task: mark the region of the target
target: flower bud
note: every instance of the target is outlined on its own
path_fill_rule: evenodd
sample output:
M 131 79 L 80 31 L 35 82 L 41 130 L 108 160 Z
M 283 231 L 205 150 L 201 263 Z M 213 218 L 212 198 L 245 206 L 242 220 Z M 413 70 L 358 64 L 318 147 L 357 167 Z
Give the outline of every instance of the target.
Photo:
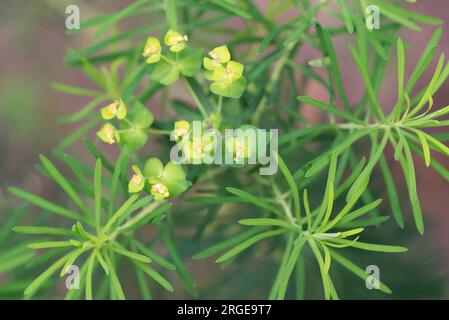
M 120 136 L 116 128 L 112 125 L 108 123 L 106 123 L 102 128 L 101 130 L 97 132 L 97 136 L 103 141 L 109 144 L 112 144 L 120 142 Z
M 157 184 L 152 185 L 151 189 L 151 193 L 154 197 L 155 200 L 161 200 L 169 197 L 169 193 L 168 189 L 164 184 L 160 183 L 155 183 Z
M 185 47 L 188 40 L 188 36 L 186 35 L 182 35 L 179 33 L 171 29 L 170 28 L 164 38 L 164 42 L 168 47 L 169 45 L 169 50 L 173 52 L 178 52 L 182 51 Z
M 108 120 L 115 118 L 121 120 L 125 118 L 127 113 L 127 109 L 123 101 L 120 99 L 119 101 L 115 101 L 112 103 L 102 108 L 101 109 L 101 114 L 103 119 Z
M 132 168 L 134 172 L 134 173 L 131 179 L 128 184 L 128 192 L 132 193 L 136 193 L 141 191 L 144 187 L 145 183 L 145 179 L 141 171 L 137 166 L 133 166 Z
M 155 63 L 159 61 L 161 57 L 161 46 L 160 42 L 157 38 L 153 37 L 149 37 L 146 42 L 142 56 L 146 59 L 145 61 L 149 64 Z
M 173 137 L 177 140 L 182 137 L 189 133 L 190 129 L 190 123 L 184 120 L 179 121 L 175 122 L 174 126 L 174 130 L 172 132 Z

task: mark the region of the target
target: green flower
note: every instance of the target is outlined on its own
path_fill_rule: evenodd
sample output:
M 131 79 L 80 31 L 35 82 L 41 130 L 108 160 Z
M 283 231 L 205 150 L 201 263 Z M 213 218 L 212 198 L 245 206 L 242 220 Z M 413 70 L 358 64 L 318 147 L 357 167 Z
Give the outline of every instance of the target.
M 211 83 L 209 88 L 211 92 L 217 95 L 229 98 L 237 99 L 241 97 L 246 88 L 247 81 L 243 76 L 238 79 L 231 81 L 215 81 Z
M 202 49 L 191 48 L 187 48 L 177 54 L 169 52 L 166 56 L 166 60 L 162 59 L 156 64 L 154 69 L 150 75 L 151 80 L 157 81 L 164 85 L 169 85 L 175 83 L 181 75 L 188 77 L 193 77 L 201 68 L 203 53 Z
M 258 147 L 257 142 L 257 132 L 258 128 L 252 125 L 243 125 L 238 129 L 242 131 L 242 135 L 240 136 L 230 137 L 231 140 L 226 142 L 226 148 L 228 152 L 232 152 L 234 161 L 238 162 L 256 155 L 257 147 Z M 256 142 L 255 140 L 254 143 L 250 143 L 249 139 L 252 137 L 256 138 Z M 251 130 L 254 133 L 251 136 Z
M 240 98 L 246 88 L 246 79 L 243 77 L 244 65 L 238 62 L 231 60 L 231 56 L 227 46 L 223 45 L 214 49 L 209 53 L 209 57 L 203 57 L 203 65 L 206 70 L 204 74 L 205 78 L 212 81 L 209 89 L 215 94 L 223 97 L 232 98 Z
M 239 79 L 242 77 L 244 68 L 243 64 L 230 60 L 227 64 L 226 67 L 221 66 L 221 65 L 217 67 L 214 71 L 213 76 L 213 80 L 219 82 L 224 82 L 226 81 L 231 82 L 235 80 Z
M 149 192 L 154 196 L 156 200 L 160 200 L 169 197 L 175 196 L 183 192 L 191 185 L 189 181 L 187 181 L 184 171 L 180 165 L 170 162 L 164 167 L 161 161 L 156 158 L 149 158 L 145 165 L 144 174 L 151 186 Z
M 134 172 L 134 174 L 129 182 L 128 187 L 128 192 L 131 193 L 136 193 L 141 191 L 144 187 L 145 183 L 145 179 L 141 171 L 138 167 L 134 165 L 132 168 Z
M 189 133 L 190 129 L 190 123 L 184 120 L 179 121 L 175 122 L 174 126 L 174 130 L 172 132 L 173 137 L 177 140 L 182 137 Z
M 203 60 L 203 64 L 205 69 L 212 71 L 219 66 L 221 66 L 221 64 L 226 63 L 231 59 L 231 56 L 229 51 L 226 45 L 225 45 L 218 47 L 209 52 L 209 57 L 205 57 Z
M 153 114 L 143 105 L 137 100 L 130 109 L 127 116 L 125 120 L 121 122 L 120 133 L 121 143 L 126 144 L 132 151 L 137 150 L 143 147 L 146 143 L 148 139 L 148 128 L 150 127 L 154 120 Z
M 182 35 L 179 33 L 170 29 L 169 29 L 164 38 L 164 42 L 168 47 L 169 45 L 169 50 L 173 52 L 178 52 L 182 51 L 185 47 L 188 40 L 188 36 L 186 35 Z
M 232 139 L 230 144 L 227 144 L 227 148 L 228 152 L 233 152 L 233 157 L 234 161 L 238 162 L 242 160 L 243 159 L 245 159 L 249 158 L 251 150 L 250 151 L 249 144 L 245 141 L 236 137 L 232 137 L 231 139 Z
M 190 163 L 201 163 L 201 161 L 203 157 L 203 148 L 202 139 L 199 137 L 194 137 L 193 139 L 188 141 L 182 146 L 185 157 L 188 159 Z
M 153 185 L 152 184 L 150 192 L 152 196 L 153 195 L 155 200 L 157 201 L 162 200 L 169 197 L 170 194 L 167 187 L 163 184 L 161 183 L 157 183 Z
M 116 128 L 112 125 L 108 123 L 106 123 L 101 129 L 101 130 L 97 132 L 97 136 L 103 141 L 109 144 L 112 144 L 120 142 L 120 136 Z
M 125 118 L 127 113 L 127 109 L 123 101 L 120 99 L 119 101 L 115 101 L 112 103 L 102 108 L 101 109 L 100 113 L 101 111 L 102 118 L 106 120 L 110 120 L 114 118 L 121 120 Z
M 160 42 L 157 38 L 153 37 L 149 37 L 146 42 L 143 53 L 143 57 L 147 60 L 144 60 L 149 64 L 155 63 L 159 61 L 161 57 L 161 46 Z

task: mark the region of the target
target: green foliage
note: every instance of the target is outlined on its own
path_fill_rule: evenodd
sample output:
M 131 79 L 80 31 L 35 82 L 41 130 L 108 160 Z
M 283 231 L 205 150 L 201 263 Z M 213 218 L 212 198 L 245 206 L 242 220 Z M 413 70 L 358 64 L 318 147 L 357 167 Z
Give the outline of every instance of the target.
M 95 89 L 56 83 L 53 88 L 71 95 L 90 97 L 90 101 L 74 113 L 61 117 L 60 124 L 78 123 L 78 127 L 55 148 L 54 157 L 65 164 L 64 172 L 45 156 L 40 156 L 39 170 L 58 185 L 65 195 L 53 201 L 21 188 L 9 187 L 12 195 L 55 217 L 35 222 L 35 226 L 21 225 L 21 206 L 11 212 L 7 227 L 22 235 L 12 246 L 0 249 L 0 272 L 10 272 L 27 264 L 34 280 L 23 277 L 16 279 L 26 298 L 51 296 L 57 272 L 63 278 L 73 264 L 80 266 L 80 290 L 68 290 L 66 299 L 93 298 L 125 299 L 129 292 L 127 275 L 133 274 L 141 297 L 147 299 L 153 297 L 146 276 L 169 293 L 181 289 L 167 280 L 174 269 L 189 295 L 207 299 L 207 291 L 196 284 L 198 280 L 189 273 L 190 259 L 197 261 L 219 254 L 214 260 L 225 268 L 238 265 L 237 272 L 252 271 L 250 262 L 261 257 L 257 250 L 265 250 L 267 259 L 278 268 L 270 287 L 263 283 L 268 299 L 304 298 L 309 277 L 314 277 L 305 266 L 310 264 L 319 273 L 324 299 L 339 299 L 339 265 L 363 280 L 368 276 L 353 256 L 365 251 L 402 254 L 408 250 L 402 246 L 383 244 L 384 240 L 369 242 L 369 230 L 382 228 L 390 219 L 389 212 L 401 230 L 409 224 L 405 208 L 410 208 L 418 232 L 423 235 L 425 218 L 419 200 L 413 154 L 418 155 L 449 182 L 449 171 L 432 157 L 436 152 L 448 157 L 447 134 L 431 135 L 432 128 L 449 127 L 449 107 L 434 109 L 433 98 L 449 76 L 449 65 L 441 54 L 430 81 L 421 89 L 416 86 L 431 64 L 442 32 L 441 28 L 436 29 L 414 70 L 405 70 L 408 45 L 397 35 L 402 26 L 419 32 L 422 25 L 439 25 L 441 21 L 404 8 L 401 1 L 369 0 L 382 10 L 381 30 L 367 30 L 363 18 L 368 1 L 336 1 L 337 6 L 326 6 L 330 1 L 272 1 L 264 12 L 252 1 L 136 1 L 119 11 L 84 21 L 80 32 L 96 27 L 95 45 L 68 53 L 66 62 L 82 70 Z M 181 165 L 168 161 L 170 148 L 190 131 L 192 120 L 201 120 L 204 129 L 253 128 L 280 128 L 279 147 L 275 155 L 280 171 L 274 176 L 259 176 L 258 165 Z M 333 44 L 334 38 L 348 33 L 352 36 L 346 53 L 352 56 L 365 90 L 359 101 L 350 104 L 342 76 L 346 71 L 340 64 Z M 385 71 L 392 59 L 397 65 L 397 100 L 393 106 L 383 106 L 378 97 Z M 94 166 L 61 152 L 96 130 L 98 140 L 83 142 L 96 161 Z M 311 81 L 327 90 L 327 102 L 304 96 L 297 74 L 304 82 Z M 139 15 L 152 18 L 148 25 L 125 31 L 118 31 L 117 23 Z M 403 172 L 410 205 L 401 202 L 400 186 L 390 166 L 396 160 Z M 306 44 L 320 52 L 306 65 L 299 64 L 295 59 Z M 319 125 L 307 120 L 302 112 L 305 105 L 320 109 L 324 118 Z M 329 27 L 318 21 L 318 13 L 330 14 L 341 22 L 338 27 Z M 108 143 L 121 152 L 112 162 L 102 150 Z M 204 154 L 189 140 L 183 147 L 200 160 Z M 241 31 L 223 24 L 236 17 L 244 22 Z M 169 259 L 157 253 L 158 243 L 164 243 Z M 287 10 L 295 13 L 290 20 L 278 22 Z M 379 290 L 390 295 L 393 289 L 382 283 Z M 34 250 L 46 250 L 32 261 Z M 191 239 L 178 230 L 194 231 Z M 391 147 L 394 152 L 394 161 L 386 150 Z M 318 68 L 325 68 L 326 76 L 319 75 Z M 384 185 L 385 193 L 379 191 L 378 184 Z M 151 232 L 151 242 L 143 231 Z

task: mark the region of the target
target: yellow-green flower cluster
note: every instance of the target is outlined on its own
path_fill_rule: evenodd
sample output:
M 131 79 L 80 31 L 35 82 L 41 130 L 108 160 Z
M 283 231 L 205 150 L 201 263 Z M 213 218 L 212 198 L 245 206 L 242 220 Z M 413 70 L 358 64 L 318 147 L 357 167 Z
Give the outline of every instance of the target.
M 244 67 L 241 63 L 231 60 L 231 55 L 226 45 L 218 47 L 209 52 L 208 57 L 204 57 L 203 62 L 203 66 L 207 71 L 206 76 L 211 80 L 217 82 L 232 82 L 236 80 L 241 78 L 243 74 Z
M 156 158 L 151 158 L 147 160 L 143 173 L 137 166 L 132 166 L 134 173 L 128 184 L 128 191 L 131 193 L 137 193 L 143 190 L 147 186 L 146 191 L 152 195 L 156 201 L 162 200 L 171 197 L 175 196 L 183 192 L 191 185 L 189 181 L 186 180 L 185 174 L 181 166 L 174 163 L 170 162 L 164 166 L 160 160 Z
M 153 37 L 149 37 L 147 40 L 142 54 L 148 64 L 151 64 L 159 62 L 162 56 L 162 47 L 160 42 L 158 38 Z M 170 51 L 175 53 L 180 52 L 185 48 L 188 41 L 188 35 L 183 35 L 171 29 L 170 28 L 164 37 L 164 42 L 168 47 Z
M 127 113 L 127 109 L 122 99 L 115 101 L 104 107 L 100 111 L 102 118 L 106 120 L 110 120 L 115 119 L 122 120 L 126 117 Z M 116 127 L 110 123 L 106 123 L 97 133 L 97 135 L 100 139 L 106 143 L 110 144 L 119 143 L 120 141 L 120 136 Z

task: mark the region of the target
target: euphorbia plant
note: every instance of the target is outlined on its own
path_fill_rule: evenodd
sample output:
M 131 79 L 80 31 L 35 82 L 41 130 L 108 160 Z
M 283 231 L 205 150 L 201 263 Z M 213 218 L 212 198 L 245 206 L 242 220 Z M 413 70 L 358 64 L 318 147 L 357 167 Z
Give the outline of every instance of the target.
M 225 267 L 239 265 L 238 270 L 251 270 L 263 243 L 271 248 L 262 262 L 278 269 L 269 274 L 273 284 L 252 282 L 246 285 L 260 289 L 260 296 L 272 299 L 304 298 L 305 285 L 315 273 L 304 272 L 306 263 L 319 271 L 325 299 L 340 298 L 335 280 L 340 274 L 332 268 L 336 263 L 365 280 L 367 275 L 361 267 L 345 255 L 352 248 L 386 254 L 406 252 L 406 247 L 386 244 L 383 238 L 375 239 L 375 244 L 364 241 L 368 229 L 381 229 L 388 223 L 390 210 L 401 234 L 406 222 L 398 193 L 399 187 L 390 170 L 391 161 L 398 161 L 403 172 L 413 218 L 419 233 L 424 234 L 424 221 L 417 190 L 413 153 L 420 155 L 448 181 L 449 172 L 431 156 L 434 151 L 449 156 L 448 134 L 433 134 L 428 129 L 449 126 L 447 106 L 432 112 L 433 97 L 449 75 L 449 68 L 441 55 L 432 79 L 422 88 L 415 87 L 431 63 L 442 29 L 436 30 L 409 78 L 405 78 L 405 44 L 397 34 L 402 27 L 419 30 L 421 25 L 439 25 L 440 21 L 405 8 L 402 1 L 371 0 L 355 1 L 336 1 L 338 6 L 328 6 L 332 1 L 272 1 L 264 12 L 255 1 L 179 1 L 163 1 L 137 1 L 121 11 L 85 22 L 85 27 L 99 27 L 105 39 L 87 48 L 71 52 L 65 59 L 70 65 L 79 66 L 99 89 L 95 90 L 56 84 L 58 90 L 92 97 L 92 101 L 75 113 L 61 118 L 62 123 L 85 122 L 55 149 L 54 157 L 65 164 L 72 174 L 65 176 L 47 157 L 42 156 L 38 169 L 58 184 L 71 202 L 49 200 L 13 186 L 10 193 L 42 210 L 58 215 L 64 222 L 52 218 L 36 220 L 36 226 L 15 226 L 14 231 L 27 235 L 14 238 L 14 247 L 1 249 L 0 270 L 11 273 L 11 281 L 21 281 L 24 274 L 17 270 L 33 255 L 22 246 L 47 250 L 34 256 L 39 263 L 31 264 L 29 272 L 37 277 L 23 288 L 26 297 L 48 297 L 56 273 L 64 277 L 71 265 L 79 265 L 82 290 L 69 290 L 66 298 L 103 298 L 121 299 L 136 290 L 142 298 L 150 298 L 154 283 L 146 281 L 145 274 L 169 291 L 178 291 L 167 278 L 176 270 L 186 290 L 193 296 L 207 299 L 207 285 L 198 288 L 185 263 L 192 258 L 196 261 L 220 253 L 215 259 Z M 211 128 L 222 132 L 226 129 L 256 130 L 260 128 L 280 130 L 276 160 L 280 170 L 273 176 L 258 175 L 258 164 L 207 164 L 203 160 L 212 142 L 204 136 L 190 137 L 194 121 L 200 121 L 201 132 Z M 351 54 L 366 90 L 359 101 L 350 105 L 341 75 L 347 71 L 341 68 L 333 44 L 334 37 L 351 34 L 351 43 L 345 53 Z M 377 97 L 390 59 L 397 62 L 397 100 L 391 107 L 381 105 Z M 154 21 L 141 29 L 118 31 L 106 36 L 103 32 L 120 20 L 151 13 Z M 94 169 L 63 151 L 72 144 L 95 132 L 97 140 L 84 139 L 85 145 L 96 160 Z M 366 30 L 364 13 L 369 4 L 378 6 L 384 18 L 380 30 Z M 306 96 L 298 82 L 297 72 L 305 80 L 324 86 L 328 96 L 317 98 Z M 241 141 L 229 138 L 233 160 L 245 160 L 255 151 Z M 313 123 L 304 117 L 303 108 L 305 104 L 323 110 L 323 123 Z M 305 44 L 319 51 L 310 64 L 299 64 L 296 59 Z M 170 149 L 178 144 L 192 163 L 177 164 L 170 157 Z M 316 18 L 319 13 L 331 14 L 341 22 L 339 26 L 330 28 Z M 227 20 L 244 22 L 241 29 L 229 28 Z M 162 241 L 169 257 L 154 251 Z M 387 196 L 372 186 L 374 182 L 384 184 Z M 134 274 L 137 287 L 122 278 Z M 119 150 L 119 158 L 112 160 L 109 149 Z M 288 10 L 294 17 L 282 22 L 280 18 Z M 379 290 L 391 294 L 391 289 L 381 282 Z M 326 77 L 321 77 L 315 68 L 326 68 Z M 389 145 L 395 150 L 392 160 L 386 151 Z M 156 272 L 155 264 L 169 271 Z M 240 295 L 237 287 L 232 297 Z

